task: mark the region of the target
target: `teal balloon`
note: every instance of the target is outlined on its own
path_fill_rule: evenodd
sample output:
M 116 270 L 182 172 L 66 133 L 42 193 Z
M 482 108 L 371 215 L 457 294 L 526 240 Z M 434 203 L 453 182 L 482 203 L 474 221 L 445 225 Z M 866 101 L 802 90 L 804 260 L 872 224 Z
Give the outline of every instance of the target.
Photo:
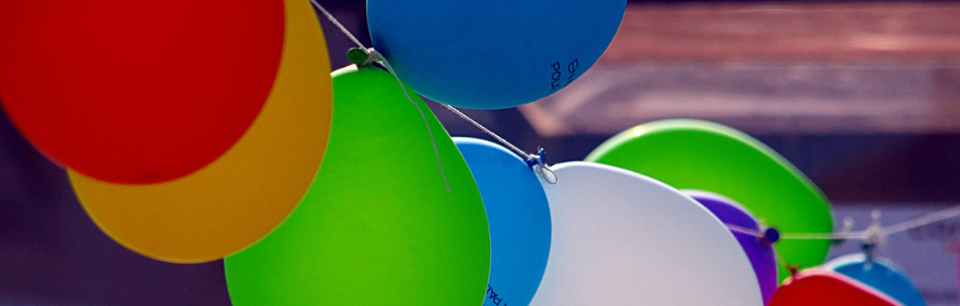
M 420 112 L 409 102 L 393 76 L 378 68 L 347 68 L 333 72 L 334 106 L 328 148 L 319 172 L 299 206 L 275 231 L 248 249 L 225 259 L 226 279 L 233 306 L 369 305 L 418 306 L 481 305 L 486 294 L 490 263 L 490 237 L 482 199 L 467 164 L 442 126 L 418 97 L 412 95 L 429 122 L 450 191 L 444 185 L 428 131 Z
M 464 157 L 475 179 L 483 200 L 487 215 L 491 239 L 491 269 L 487 295 L 483 305 L 488 306 L 525 306 L 529 304 L 537 290 L 543 277 L 550 251 L 551 235 L 551 216 L 547 198 L 539 179 L 523 159 L 501 146 L 485 140 L 470 138 L 455 137 L 454 141 Z
M 905 306 L 927 306 L 918 290 L 902 270 L 895 263 L 883 258 L 875 258 L 869 261 L 864 254 L 851 254 L 836 258 L 824 264 L 825 268 L 832 270 L 872 287 L 898 301 Z

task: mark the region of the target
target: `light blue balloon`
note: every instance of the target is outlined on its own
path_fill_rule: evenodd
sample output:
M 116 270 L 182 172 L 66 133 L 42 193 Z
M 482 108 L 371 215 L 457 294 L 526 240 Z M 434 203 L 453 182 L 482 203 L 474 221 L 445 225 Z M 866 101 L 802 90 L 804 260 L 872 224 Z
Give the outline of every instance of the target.
M 924 306 L 926 305 L 921 295 L 917 289 L 909 279 L 896 264 L 888 260 L 880 258 L 875 258 L 872 262 L 868 262 L 864 254 L 851 254 L 836 258 L 824 264 L 825 268 L 838 272 L 876 289 L 881 292 L 897 300 L 905 306 Z
M 484 303 L 487 306 L 525 306 L 530 303 L 540 284 L 545 270 L 550 249 L 551 237 L 551 218 L 547 198 L 537 177 L 524 161 L 503 147 L 488 141 L 472 138 L 454 137 L 454 142 L 461 152 L 473 175 L 483 200 L 487 215 L 491 238 L 491 267 L 487 293 Z
M 613 39 L 623 18 L 627 0 L 420 0 L 413 1 L 392 0 L 367 0 L 368 24 L 374 47 L 389 61 L 401 79 L 422 95 L 438 102 L 468 109 L 503 109 L 517 106 L 538 100 L 561 89 L 578 78 L 598 60 Z

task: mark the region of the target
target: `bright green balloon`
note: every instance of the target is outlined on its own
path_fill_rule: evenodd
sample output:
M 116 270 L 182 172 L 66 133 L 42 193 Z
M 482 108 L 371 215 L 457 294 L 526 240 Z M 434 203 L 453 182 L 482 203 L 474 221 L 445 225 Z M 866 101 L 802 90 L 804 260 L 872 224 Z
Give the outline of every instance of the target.
M 777 228 L 782 234 L 797 233 L 832 233 L 833 221 L 827 199 L 809 179 L 781 156 L 755 139 L 743 133 L 722 125 L 697 120 L 664 120 L 638 126 L 621 133 L 602 144 L 589 155 L 586 160 L 610 165 L 633 171 L 661 181 L 677 189 L 703 190 L 723 195 L 741 204 L 765 224 Z M 788 264 L 799 264 L 801 268 L 817 266 L 825 260 L 832 242 L 824 240 L 782 240 L 774 246 L 779 256 Z M 782 278 L 789 277 L 790 273 L 781 265 L 780 274 Z
M 420 113 L 407 99 L 393 76 L 376 68 L 356 68 L 352 66 L 333 72 L 334 104 L 329 144 L 320 170 L 304 199 L 286 221 L 267 237 L 250 248 L 225 259 L 227 285 L 234 306 L 380 305 L 482 305 L 486 291 L 490 264 L 490 239 L 484 206 L 470 170 L 448 134 L 422 101 L 408 89 L 426 115 L 434 135 L 445 175 L 450 185 L 449 194 L 442 180 L 428 132 Z

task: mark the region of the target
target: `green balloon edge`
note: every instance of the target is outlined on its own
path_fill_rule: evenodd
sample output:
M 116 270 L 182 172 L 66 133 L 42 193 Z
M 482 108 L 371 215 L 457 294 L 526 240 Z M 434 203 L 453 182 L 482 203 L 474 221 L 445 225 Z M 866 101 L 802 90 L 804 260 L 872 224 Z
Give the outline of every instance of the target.
M 775 163 L 779 165 L 817 199 L 809 209 L 814 209 L 824 213 L 823 219 L 815 227 L 821 229 L 815 233 L 833 233 L 833 218 L 829 203 L 826 197 L 818 187 L 798 169 L 778 153 L 758 140 L 738 130 L 719 124 L 706 121 L 690 119 L 669 119 L 656 121 L 639 125 L 622 132 L 604 142 L 591 152 L 584 160 L 623 168 L 646 175 L 641 171 L 606 160 L 606 156 L 620 147 L 641 138 L 663 133 L 680 132 L 699 132 L 711 134 L 736 141 L 769 158 Z M 833 242 L 826 240 L 810 241 L 783 240 L 774 246 L 782 259 L 784 244 L 803 244 L 815 249 L 809 253 L 816 253 L 817 260 L 792 264 L 799 264 L 800 269 L 820 266 L 826 259 Z M 790 272 L 784 264 L 778 261 L 778 267 L 781 282 L 790 277 Z M 739 203 L 762 221 L 765 216 L 757 215 L 754 211 L 755 203 Z M 686 182 L 682 184 L 670 184 L 673 182 L 664 182 L 678 189 L 691 189 Z M 698 186 L 693 188 L 728 196 L 719 191 Z M 704 180 L 712 179 L 703 176 Z M 658 178 L 651 175 L 654 180 Z M 781 234 L 793 234 L 785 232 Z

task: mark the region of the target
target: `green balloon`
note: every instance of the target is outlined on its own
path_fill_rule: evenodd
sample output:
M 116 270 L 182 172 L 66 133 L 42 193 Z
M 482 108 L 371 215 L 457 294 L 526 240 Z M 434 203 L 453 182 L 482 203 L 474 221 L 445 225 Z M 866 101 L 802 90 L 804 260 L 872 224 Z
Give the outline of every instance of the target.
M 446 131 L 419 97 L 407 89 L 423 111 L 431 127 L 450 191 L 444 185 L 427 128 L 420 113 L 407 99 L 394 76 L 378 69 L 351 66 L 333 72 L 334 104 L 329 143 L 321 168 L 305 197 L 292 214 L 272 233 L 248 249 L 225 259 L 226 278 L 230 296 L 234 306 L 339 305 L 482 305 L 485 296 L 490 265 L 490 239 L 483 202 L 468 166 Z
M 781 233 L 832 233 L 833 220 L 827 199 L 809 179 L 781 156 L 754 138 L 726 126 L 697 120 L 664 120 L 638 126 L 621 133 L 602 144 L 589 155 L 586 160 L 627 169 L 656 179 L 678 189 L 690 189 L 707 191 L 723 195 L 741 204 L 766 225 L 777 228 Z M 817 266 L 825 260 L 831 244 L 825 240 L 782 240 L 774 246 L 778 254 L 787 264 L 799 264 L 801 268 Z M 780 278 L 789 277 L 789 272 L 780 264 Z

